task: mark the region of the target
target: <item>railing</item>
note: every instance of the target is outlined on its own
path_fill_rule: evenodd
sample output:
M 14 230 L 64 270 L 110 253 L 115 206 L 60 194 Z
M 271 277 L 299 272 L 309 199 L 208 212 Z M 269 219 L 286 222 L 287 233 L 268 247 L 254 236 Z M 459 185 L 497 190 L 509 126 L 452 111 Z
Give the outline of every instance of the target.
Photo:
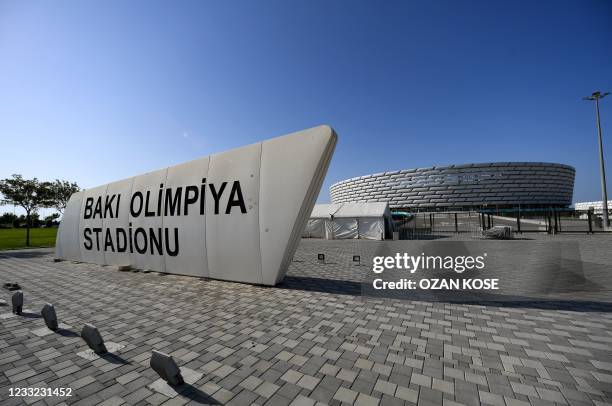
M 448 212 L 424 212 L 414 213 L 411 217 L 395 221 L 395 227 L 399 234 L 400 239 L 420 239 L 435 238 L 435 235 L 468 233 L 475 236 L 480 235 L 482 231 L 497 226 L 511 226 L 514 233 L 526 233 L 535 232 L 552 234 L 567 233 L 598 233 L 605 232 L 602 219 L 591 211 L 587 212 L 579 212 L 569 209 L 562 209 L 556 208 L 522 210 L 518 209 L 491 210 Z

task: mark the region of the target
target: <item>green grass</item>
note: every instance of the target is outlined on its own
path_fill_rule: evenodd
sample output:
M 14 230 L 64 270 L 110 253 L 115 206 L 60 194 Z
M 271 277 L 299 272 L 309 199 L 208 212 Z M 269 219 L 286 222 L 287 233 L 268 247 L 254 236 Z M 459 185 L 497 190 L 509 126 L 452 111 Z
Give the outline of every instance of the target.
M 0 250 L 27 248 L 25 243 L 26 239 L 26 228 L 20 228 L 18 229 L 0 229 Z M 55 246 L 57 228 L 36 228 L 34 229 L 30 229 L 30 248 L 39 247 L 51 247 Z

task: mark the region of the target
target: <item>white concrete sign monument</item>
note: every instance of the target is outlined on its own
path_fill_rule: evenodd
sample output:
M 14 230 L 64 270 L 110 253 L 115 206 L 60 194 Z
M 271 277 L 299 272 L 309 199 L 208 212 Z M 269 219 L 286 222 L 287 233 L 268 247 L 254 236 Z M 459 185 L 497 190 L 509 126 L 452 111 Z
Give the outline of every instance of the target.
M 258 284 L 274 285 L 282 280 L 290 263 L 323 181 L 338 137 L 329 126 L 321 126 L 261 142 L 75 193 L 66 207 L 56 240 L 56 257 L 63 259 L 110 265 L 128 265 L 138 269 Z

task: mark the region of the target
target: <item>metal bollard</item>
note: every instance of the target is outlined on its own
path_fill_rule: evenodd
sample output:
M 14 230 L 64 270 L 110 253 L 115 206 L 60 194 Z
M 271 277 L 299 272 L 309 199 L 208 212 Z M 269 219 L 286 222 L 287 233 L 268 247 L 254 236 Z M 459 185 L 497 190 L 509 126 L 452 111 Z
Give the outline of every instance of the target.
M 58 323 L 56 313 L 53 305 L 48 303 L 42 308 L 41 314 L 48 328 L 53 331 L 58 331 Z
M 170 355 L 154 350 L 153 349 L 150 364 L 151 368 L 164 380 L 171 385 L 180 385 L 184 383 L 184 381 L 179 368 L 174 360 Z
M 90 324 L 85 324 L 81 332 L 81 336 L 86 343 L 94 352 L 98 354 L 102 354 L 107 352 L 103 339 L 96 327 Z
M 23 292 L 21 291 L 17 291 L 12 295 L 11 299 L 12 303 L 12 311 L 14 314 L 21 315 L 23 310 L 23 305 L 24 299 Z

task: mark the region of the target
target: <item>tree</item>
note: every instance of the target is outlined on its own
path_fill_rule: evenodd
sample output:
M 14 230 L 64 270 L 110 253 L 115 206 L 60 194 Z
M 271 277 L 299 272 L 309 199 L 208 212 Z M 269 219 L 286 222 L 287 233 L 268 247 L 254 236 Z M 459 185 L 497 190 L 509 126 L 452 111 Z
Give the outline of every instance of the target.
M 14 222 L 14 221 L 18 219 L 18 216 L 12 213 L 6 212 L 0 216 L 0 227 L 8 227 L 10 228 Z
M 25 179 L 20 175 L 15 174 L 11 177 L 0 181 L 0 191 L 4 197 L 2 203 L 15 205 L 23 208 L 26 213 L 26 246 L 30 246 L 30 231 L 32 216 L 39 208 L 46 207 L 50 207 L 54 205 L 53 194 L 51 190 L 51 183 L 47 182 L 40 182 L 37 178 L 29 179 Z
M 56 225 L 58 225 L 57 224 L 56 220 L 59 219 L 60 215 L 59 213 L 54 213 L 44 218 L 43 222 L 44 222 L 45 227 L 52 227 Z
M 53 207 L 59 211 L 57 212 L 63 213 L 69 200 L 72 195 L 81 190 L 77 183 L 73 182 L 72 183 L 64 180 L 59 180 L 55 179 L 57 180 L 51 184 L 52 198 L 54 202 Z

